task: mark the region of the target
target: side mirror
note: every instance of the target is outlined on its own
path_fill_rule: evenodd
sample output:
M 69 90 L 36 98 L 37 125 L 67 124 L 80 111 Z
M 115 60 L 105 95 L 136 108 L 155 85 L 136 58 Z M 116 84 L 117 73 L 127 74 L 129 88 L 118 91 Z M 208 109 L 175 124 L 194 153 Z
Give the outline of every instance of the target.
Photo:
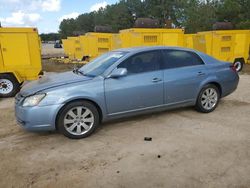
M 114 70 L 113 70 L 109 77 L 110 78 L 117 78 L 122 77 L 127 75 L 127 69 L 125 68 L 118 68 Z

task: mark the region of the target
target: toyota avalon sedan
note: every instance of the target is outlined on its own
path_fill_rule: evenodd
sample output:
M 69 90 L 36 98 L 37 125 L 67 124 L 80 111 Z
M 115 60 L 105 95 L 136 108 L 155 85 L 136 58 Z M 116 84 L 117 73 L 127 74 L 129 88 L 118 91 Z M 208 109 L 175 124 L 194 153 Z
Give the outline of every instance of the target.
M 237 88 L 239 77 L 233 65 L 229 63 L 217 60 L 203 53 L 189 49 L 174 47 L 161 47 L 142 47 L 116 50 L 105 54 L 97 58 L 83 67 L 67 72 L 53 75 L 45 76 L 36 81 L 26 84 L 16 96 L 15 105 L 16 118 L 19 124 L 25 129 L 29 131 L 46 131 L 57 130 L 69 138 L 83 138 L 89 136 L 102 122 L 118 118 L 187 106 L 195 106 L 196 110 L 205 113 L 212 112 L 217 106 L 221 98 L 227 96 Z

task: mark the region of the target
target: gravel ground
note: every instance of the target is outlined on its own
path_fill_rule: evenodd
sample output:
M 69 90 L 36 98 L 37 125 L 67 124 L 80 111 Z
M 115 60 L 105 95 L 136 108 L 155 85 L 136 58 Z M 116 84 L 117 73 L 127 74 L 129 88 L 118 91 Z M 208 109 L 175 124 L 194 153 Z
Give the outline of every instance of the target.
M 54 57 L 60 57 L 65 55 L 64 52 L 63 48 L 54 48 L 54 44 L 50 44 L 44 43 L 42 45 L 42 49 L 41 53 L 43 58 Z
M 141 187 L 147 188 L 156 187 L 188 187 L 192 188 L 213 187 L 235 187 L 246 188 L 250 186 L 250 76 L 245 74 L 240 76 L 240 83 L 236 92 L 222 100 L 214 113 L 205 114 L 199 113 L 190 108 L 185 108 L 159 113 L 146 115 L 115 122 L 107 123 L 103 125 L 90 137 L 80 140 L 71 140 L 57 133 L 28 133 L 21 129 L 15 122 L 13 106 L 14 99 L 0 99 L 0 187 L 85 187 L 106 187 L 110 188 Z M 152 141 L 144 141 L 145 136 L 152 137 Z

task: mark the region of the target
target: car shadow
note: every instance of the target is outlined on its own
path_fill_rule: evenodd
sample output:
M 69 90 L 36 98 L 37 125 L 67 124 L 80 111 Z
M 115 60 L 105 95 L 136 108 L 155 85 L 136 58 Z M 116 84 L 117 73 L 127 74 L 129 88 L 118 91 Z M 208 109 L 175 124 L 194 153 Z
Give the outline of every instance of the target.
M 99 129 L 102 129 L 102 127 L 107 127 L 119 124 L 123 125 L 127 125 L 128 122 L 138 122 L 152 119 L 153 118 L 157 118 L 163 115 L 168 114 L 173 114 L 188 111 L 193 110 L 191 111 L 197 112 L 194 109 L 194 107 L 180 107 L 182 108 L 167 110 L 155 112 L 146 113 L 137 115 L 133 115 L 128 117 L 123 117 L 121 118 L 108 121 L 101 124 L 103 126 L 99 126 L 98 130 Z

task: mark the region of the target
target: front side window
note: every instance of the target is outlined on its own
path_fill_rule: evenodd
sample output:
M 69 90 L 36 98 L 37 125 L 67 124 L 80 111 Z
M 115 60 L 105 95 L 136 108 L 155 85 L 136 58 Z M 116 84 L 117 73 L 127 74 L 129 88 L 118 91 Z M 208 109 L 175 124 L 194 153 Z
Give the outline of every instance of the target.
M 123 52 L 115 51 L 117 52 L 112 52 L 106 53 L 95 59 L 87 64 L 78 70 L 81 71 L 84 75 L 91 76 L 97 76 L 103 74 L 105 70 L 115 63 L 116 62 L 125 55 L 127 54 L 127 52 Z
M 185 51 L 179 50 L 165 50 L 163 51 L 164 57 L 164 68 L 166 69 L 182 67 L 191 66 L 200 65 L 204 64 L 200 57 L 196 54 L 192 52 Z
M 120 64 L 119 63 L 118 68 L 126 68 L 128 72 L 128 74 L 135 74 L 139 73 L 155 71 L 160 69 L 161 68 L 162 58 L 161 51 L 148 51 L 150 52 L 145 52 L 134 55 L 131 57 L 127 59 Z

